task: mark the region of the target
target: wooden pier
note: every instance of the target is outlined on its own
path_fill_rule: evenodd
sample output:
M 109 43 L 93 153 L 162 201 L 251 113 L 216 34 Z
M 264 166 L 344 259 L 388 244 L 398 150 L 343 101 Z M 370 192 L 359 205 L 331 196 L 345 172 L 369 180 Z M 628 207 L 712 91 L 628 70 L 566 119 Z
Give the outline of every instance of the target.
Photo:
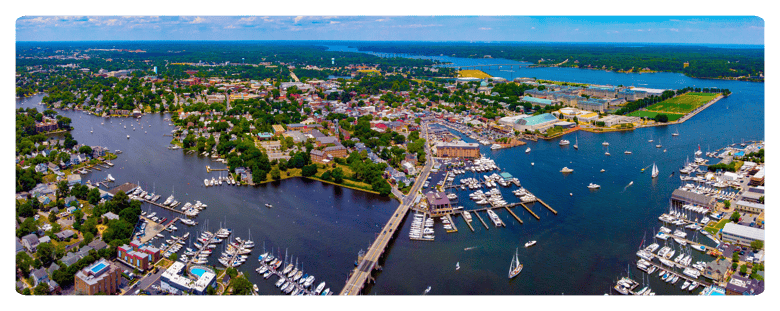
M 446 230 L 447 233 L 454 233 L 458 232 L 458 230 L 449 214 L 444 216 L 449 221 L 450 225 L 452 228 L 452 230 Z
M 178 213 L 182 215 L 186 215 L 185 214 L 184 212 L 171 207 L 165 206 L 161 204 L 149 200 L 143 199 L 140 200 L 143 202 L 145 202 L 167 210 L 172 211 Z
M 217 169 L 209 168 L 211 167 L 207 165 L 206 168 L 207 172 L 209 173 L 213 171 L 228 171 L 228 169 L 227 168 L 221 169 Z
M 471 221 L 466 219 L 464 215 L 463 218 L 467 225 L 471 230 L 473 232 L 475 231 L 471 224 Z M 463 212 L 460 214 L 465 215 Z
M 476 216 L 484 226 L 485 228 L 489 230 L 489 228 L 482 218 L 481 217 L 477 211 L 474 211 L 474 213 Z
M 519 203 L 519 205 L 520 205 L 534 217 L 538 220 L 540 220 L 540 217 L 538 216 L 532 211 L 524 204 L 523 203 Z
M 260 262 L 261 266 L 266 267 L 272 274 L 277 276 L 278 277 L 286 280 L 286 282 L 290 282 L 295 285 L 294 286 L 308 295 L 314 295 L 312 291 L 297 282 L 286 276 L 280 271 L 278 271 L 274 268 L 271 267 L 264 262 Z M 259 269 L 258 267 L 255 271 L 259 273 Z M 283 271 L 284 268 L 281 265 L 280 267 Z M 329 295 L 334 292 L 332 290 L 329 294 Z
M 678 276 L 685 281 L 692 282 L 697 282 L 701 286 L 705 287 L 711 285 L 711 284 L 705 281 L 702 281 L 698 279 L 694 279 L 691 277 L 681 273 L 679 273 L 661 264 L 657 264 L 648 260 L 649 263 L 658 269 L 652 273 L 658 275 L 659 271 L 665 271 L 673 274 L 674 275 Z M 672 286 L 676 286 L 677 283 L 673 284 L 667 283 Z M 656 256 L 658 255 L 653 254 Z
M 556 215 L 557 215 L 557 211 L 556 211 L 544 202 L 541 199 L 537 198 L 537 201 L 547 208 Z
M 521 224 L 523 224 L 523 221 L 514 213 L 513 213 L 509 207 L 505 205 L 506 206 L 504 206 L 507 211 Z M 538 217 L 537 218 L 538 220 Z

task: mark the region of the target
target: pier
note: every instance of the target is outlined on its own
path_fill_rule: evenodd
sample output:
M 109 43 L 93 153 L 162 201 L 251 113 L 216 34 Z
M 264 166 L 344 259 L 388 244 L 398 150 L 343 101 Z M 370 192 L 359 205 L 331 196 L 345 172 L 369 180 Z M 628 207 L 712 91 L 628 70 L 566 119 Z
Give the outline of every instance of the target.
M 553 212 L 553 214 L 557 215 L 557 211 L 556 211 L 547 204 L 540 199 L 538 197 L 536 200 L 552 212 Z
M 207 173 L 209 173 L 213 171 L 228 171 L 228 169 L 227 168 L 221 169 L 217 169 L 209 168 L 211 167 L 207 165 L 206 167 Z
M 705 287 L 711 285 L 710 283 L 696 279 L 694 279 L 691 277 L 681 273 L 679 273 L 664 266 L 660 264 L 657 264 L 653 262 L 649 261 L 650 264 L 654 266 L 659 270 L 668 272 L 672 274 L 680 277 L 683 281 L 696 282 L 701 286 Z M 669 285 L 673 286 L 677 286 L 674 284 L 669 283 Z M 654 272 L 657 276 L 660 272 L 656 273 Z M 656 256 L 658 255 L 652 254 Z M 678 282 L 680 281 L 679 279 Z
M 522 220 L 516 215 L 514 214 L 508 206 L 504 206 L 507 211 L 521 224 L 523 224 Z M 538 217 L 537 218 L 538 220 Z
M 261 266 L 265 267 L 269 270 L 267 270 L 281 279 L 285 279 L 287 283 L 288 282 L 292 283 L 297 288 L 305 294 L 308 295 L 314 295 L 313 291 L 310 290 L 305 287 L 297 282 L 286 276 L 280 271 L 277 271 L 276 269 L 269 266 L 264 262 L 261 262 Z M 259 273 L 259 269 L 258 267 L 255 271 Z M 280 268 L 285 269 L 281 267 L 280 265 Z M 328 294 L 332 293 L 332 291 Z
M 489 230 L 489 228 L 482 218 L 479 215 L 478 211 L 475 210 L 473 211 L 477 218 L 478 218 L 485 228 Z
M 538 216 L 532 211 L 524 204 L 523 203 L 519 203 L 519 205 L 520 205 L 533 216 L 538 220 L 540 220 L 540 217 Z
M 463 216 L 463 218 L 467 225 L 471 230 L 473 232 L 475 231 L 471 224 L 471 221 L 474 219 L 470 220 L 466 219 L 465 216 Z M 463 213 L 462 213 L 462 215 L 466 215 Z
M 447 233 L 454 233 L 458 232 L 458 230 L 454 223 L 454 222 L 449 214 L 447 215 L 445 215 L 446 219 L 448 219 L 449 222 L 452 228 L 451 230 L 446 230 Z
M 182 215 L 186 215 L 185 214 L 184 212 L 171 207 L 167 206 L 148 200 L 144 199 L 140 199 L 140 201 L 148 203 L 164 209 L 178 213 Z

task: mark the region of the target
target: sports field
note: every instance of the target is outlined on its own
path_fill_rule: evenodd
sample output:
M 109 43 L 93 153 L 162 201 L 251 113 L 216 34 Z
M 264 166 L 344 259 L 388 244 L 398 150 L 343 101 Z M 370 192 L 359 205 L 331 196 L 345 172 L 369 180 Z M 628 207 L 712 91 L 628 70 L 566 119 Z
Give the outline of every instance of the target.
M 686 114 L 691 111 L 710 101 L 715 98 L 718 94 L 702 93 L 691 93 L 693 92 L 674 97 L 652 105 L 646 108 L 649 111 L 653 111 L 665 113 L 675 113 Z
M 459 73 L 459 77 L 472 77 L 481 79 L 490 78 L 491 76 L 484 72 L 480 70 L 460 70 Z
M 652 119 L 653 117 L 654 119 L 657 114 L 660 114 L 658 112 L 644 111 L 635 111 L 628 114 L 628 116 L 644 117 Z M 683 116 L 683 114 L 664 113 L 662 113 L 667 115 L 670 122 L 672 122 L 677 120 Z

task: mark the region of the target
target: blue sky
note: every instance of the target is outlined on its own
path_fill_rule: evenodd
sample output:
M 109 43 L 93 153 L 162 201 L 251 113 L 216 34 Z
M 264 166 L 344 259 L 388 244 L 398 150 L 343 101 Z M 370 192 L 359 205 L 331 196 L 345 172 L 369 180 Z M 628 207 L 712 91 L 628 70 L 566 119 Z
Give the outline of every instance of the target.
M 533 41 L 556 42 L 638 42 L 661 43 L 754 44 L 764 44 L 764 21 L 758 17 L 689 17 L 679 16 L 659 17 L 637 16 L 630 17 L 610 16 L 560 17 L 526 16 L 349 16 L 98 16 L 25 16 L 16 20 L 16 41 L 80 41 L 103 40 L 321 40 L 412 41 Z

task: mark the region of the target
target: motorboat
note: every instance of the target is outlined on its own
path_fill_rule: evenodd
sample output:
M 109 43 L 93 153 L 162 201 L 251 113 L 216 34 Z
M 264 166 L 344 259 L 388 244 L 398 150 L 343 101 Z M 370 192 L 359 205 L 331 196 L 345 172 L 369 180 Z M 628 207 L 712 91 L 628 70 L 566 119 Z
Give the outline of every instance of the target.
M 569 173 L 573 172 L 573 169 L 569 169 L 568 167 L 564 167 L 559 171 L 562 173 Z
M 525 151 L 526 153 L 530 153 L 531 149 L 529 146 Z
M 526 243 L 525 242 L 525 246 L 526 248 L 534 245 L 538 242 L 534 240 L 533 240 L 531 241 L 530 241 Z
M 589 189 L 596 189 L 600 188 L 600 185 L 592 183 L 591 182 L 588 186 Z
M 569 145 L 571 143 L 567 140 L 561 140 L 559 143 L 560 147 L 561 146 Z

